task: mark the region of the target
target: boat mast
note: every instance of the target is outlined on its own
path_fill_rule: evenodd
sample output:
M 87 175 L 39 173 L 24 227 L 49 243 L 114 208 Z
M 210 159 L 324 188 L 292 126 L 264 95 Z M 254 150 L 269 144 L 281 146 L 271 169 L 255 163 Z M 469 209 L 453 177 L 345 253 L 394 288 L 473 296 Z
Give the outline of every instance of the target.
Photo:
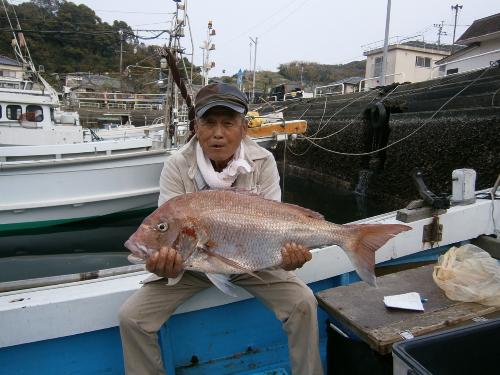
M 21 28 L 17 14 L 13 5 L 11 5 L 16 24 L 16 29 L 14 27 L 9 14 L 5 0 L 2 0 L 2 4 L 13 36 L 12 44 L 16 58 L 22 65 L 24 70 L 27 71 L 28 75 L 42 83 L 45 89 L 49 94 L 56 105 L 59 105 L 59 101 L 57 93 L 52 87 L 39 73 L 36 69 L 31 56 L 28 46 Z M 23 55 L 23 47 L 25 52 Z

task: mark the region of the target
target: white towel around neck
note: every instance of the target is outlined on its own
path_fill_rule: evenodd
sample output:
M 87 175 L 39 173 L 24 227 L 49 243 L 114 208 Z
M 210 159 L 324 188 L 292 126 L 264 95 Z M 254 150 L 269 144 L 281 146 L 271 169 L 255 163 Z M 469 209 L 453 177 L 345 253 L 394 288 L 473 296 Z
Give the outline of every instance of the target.
M 220 172 L 215 171 L 214 167 L 208 157 L 204 153 L 199 143 L 196 144 L 196 155 L 198 167 L 205 181 L 210 188 L 217 189 L 230 188 L 240 173 L 241 174 L 245 174 L 251 172 L 252 168 L 245 158 L 244 146 L 242 142 L 236 151 L 232 159 L 224 169 Z

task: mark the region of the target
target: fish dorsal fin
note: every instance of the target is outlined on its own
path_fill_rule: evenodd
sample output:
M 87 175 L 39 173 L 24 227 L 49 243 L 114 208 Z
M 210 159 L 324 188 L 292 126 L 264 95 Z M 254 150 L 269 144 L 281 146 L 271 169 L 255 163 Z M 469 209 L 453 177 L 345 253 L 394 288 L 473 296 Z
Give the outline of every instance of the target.
M 224 293 L 231 296 L 235 297 L 239 297 L 236 291 L 237 290 L 235 285 L 229 281 L 229 277 L 226 275 L 211 273 L 206 273 L 206 275 L 211 282 L 220 290 Z
M 299 206 L 294 204 L 286 203 L 285 203 L 289 208 L 293 209 L 302 214 L 308 217 L 317 219 L 321 220 L 325 220 L 324 216 L 321 214 L 317 212 L 310 209 Z
M 224 191 L 236 193 L 244 195 L 253 196 L 257 196 L 262 198 L 262 196 L 254 191 L 249 189 L 247 189 L 240 187 L 230 187 L 226 188 L 212 188 L 203 190 L 202 192 L 211 192 Z

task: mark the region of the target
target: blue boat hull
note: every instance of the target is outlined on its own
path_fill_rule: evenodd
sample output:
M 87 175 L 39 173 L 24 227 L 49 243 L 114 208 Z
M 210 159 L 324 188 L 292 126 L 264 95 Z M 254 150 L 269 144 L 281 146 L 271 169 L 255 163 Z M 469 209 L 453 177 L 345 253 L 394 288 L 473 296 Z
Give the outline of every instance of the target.
M 159 335 L 162 351 L 168 374 L 196 375 L 223 374 L 266 374 L 273 369 L 275 374 L 291 374 L 288 358 L 287 338 L 281 328 L 281 323 L 257 299 L 249 299 L 216 307 L 175 315 L 162 328 Z M 4 348 L 0 349 L 0 374 L 10 375 L 41 374 L 59 375 L 124 374 L 121 342 L 118 327 L 108 329 Z M 314 292 L 354 282 L 360 279 L 352 272 L 310 284 Z M 440 248 L 439 251 L 428 251 L 380 264 L 386 265 L 433 260 L 446 249 Z M 328 316 L 318 308 L 318 317 L 320 333 L 320 345 L 323 362 L 326 363 L 326 323 Z

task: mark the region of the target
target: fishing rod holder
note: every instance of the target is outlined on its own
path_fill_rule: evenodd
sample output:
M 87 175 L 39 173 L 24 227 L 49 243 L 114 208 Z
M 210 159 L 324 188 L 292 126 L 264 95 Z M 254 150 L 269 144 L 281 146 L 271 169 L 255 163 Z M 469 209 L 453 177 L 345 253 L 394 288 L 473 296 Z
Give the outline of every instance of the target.
M 426 204 L 434 209 L 446 209 L 450 208 L 450 200 L 447 194 L 445 193 L 437 195 L 428 189 L 423 180 L 423 176 L 421 171 L 417 167 L 412 171 L 411 176 L 414 182 L 418 192 L 421 197 Z

